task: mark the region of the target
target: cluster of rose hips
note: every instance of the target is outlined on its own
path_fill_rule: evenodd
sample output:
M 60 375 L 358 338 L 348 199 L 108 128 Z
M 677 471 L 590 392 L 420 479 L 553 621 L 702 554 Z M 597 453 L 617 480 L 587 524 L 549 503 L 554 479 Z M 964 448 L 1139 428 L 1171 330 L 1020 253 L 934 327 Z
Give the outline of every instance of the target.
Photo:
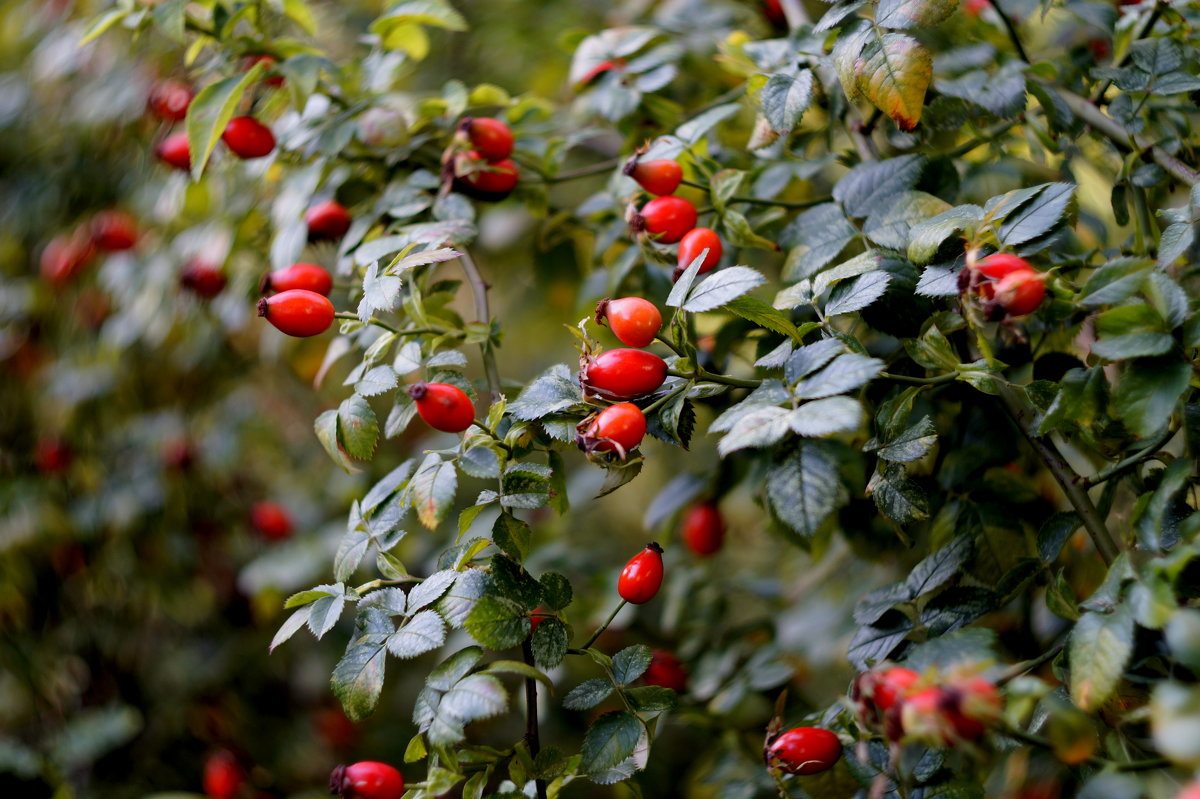
M 136 246 L 139 237 L 136 220 L 126 212 L 115 209 L 98 212 L 91 220 L 70 233 L 57 236 L 46 245 L 40 257 L 40 271 L 43 278 L 55 287 L 60 287 L 66 284 L 81 270 L 88 265 L 98 252 L 115 252 L 128 250 Z
M 343 799 L 400 799 L 404 792 L 404 779 L 400 772 L 389 764 L 375 761 L 361 761 L 353 764 L 337 766 L 330 775 L 329 788 L 331 793 Z M 203 772 L 203 785 L 206 796 L 212 799 L 235 799 L 243 794 L 247 782 L 245 772 L 233 754 L 226 750 L 219 750 L 208 757 Z
M 960 291 L 973 293 L 980 301 L 986 316 L 991 322 L 1026 315 L 1038 309 L 1045 297 L 1045 274 L 1038 271 L 1021 257 L 1007 253 L 996 253 L 977 260 L 975 250 L 970 250 L 967 255 L 967 268 L 960 272 Z
M 677 280 L 696 258 L 707 251 L 698 273 L 703 274 L 716 268 L 723 254 L 723 245 L 717 233 L 709 228 L 696 226 L 698 217 L 696 208 L 689 200 L 673 195 L 682 182 L 682 168 L 676 161 L 668 159 L 641 161 L 637 154 L 624 166 L 624 172 L 631 177 L 647 192 L 656 196 L 637 210 L 630 213 L 630 227 L 635 234 L 644 234 L 661 243 L 670 244 L 678 242 L 677 264 L 672 277 Z
M 961 668 L 923 674 L 902 666 L 884 665 L 859 675 L 852 686 L 851 699 L 859 719 L 867 728 L 880 731 L 892 742 L 916 741 L 937 747 L 978 742 L 990 726 L 999 721 L 1002 709 L 1002 697 L 995 683 Z
M 447 169 L 451 171 L 454 182 L 459 191 L 477 199 L 496 201 L 507 197 L 518 185 L 519 175 L 515 162 L 510 158 L 514 145 L 514 136 L 508 125 L 494 118 L 478 118 L 466 117 L 460 122 L 458 138 L 463 150 L 454 155 L 456 148 L 452 147 L 447 153 Z
M 245 115 L 232 118 L 222 133 L 222 140 L 230 151 L 243 160 L 265 157 L 275 150 L 275 138 L 270 128 L 251 116 Z M 154 115 L 172 124 L 185 119 L 194 94 L 190 87 L 178 81 L 166 80 L 158 83 L 152 88 L 147 101 L 147 108 Z M 167 135 L 154 149 L 155 155 L 166 164 L 185 172 L 191 170 L 191 152 L 186 131 L 177 131 Z M 247 57 L 243 62 L 243 68 L 249 69 L 259 62 L 274 63 L 274 58 L 264 55 Z M 268 86 L 277 87 L 282 85 L 283 79 L 277 75 L 264 81 Z

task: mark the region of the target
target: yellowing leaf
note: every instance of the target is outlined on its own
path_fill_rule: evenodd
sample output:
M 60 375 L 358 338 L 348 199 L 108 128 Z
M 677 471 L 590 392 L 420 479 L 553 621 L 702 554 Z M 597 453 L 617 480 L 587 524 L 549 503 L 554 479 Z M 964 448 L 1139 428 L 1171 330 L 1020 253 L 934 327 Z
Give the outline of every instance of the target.
M 396 50 L 405 52 L 416 60 L 423 60 L 429 52 L 430 43 L 424 28 L 416 24 L 401 24 L 390 28 L 383 42 L 384 47 L 390 50 Z
M 902 130 L 911 130 L 915 128 L 921 117 L 925 95 L 932 78 L 932 55 L 927 48 L 911 36 L 897 33 L 888 33 L 867 45 L 852 66 L 857 89 L 871 102 L 895 121 Z

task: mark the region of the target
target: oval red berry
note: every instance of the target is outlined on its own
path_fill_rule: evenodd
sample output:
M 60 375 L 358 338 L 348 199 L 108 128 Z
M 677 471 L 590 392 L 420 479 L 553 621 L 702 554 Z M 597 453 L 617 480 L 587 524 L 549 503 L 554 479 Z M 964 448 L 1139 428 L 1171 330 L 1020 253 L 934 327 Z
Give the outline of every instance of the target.
M 513 133 L 507 124 L 499 120 L 492 118 L 472 118 L 465 126 L 472 147 L 480 156 L 488 161 L 493 162 L 508 158 L 512 153 L 514 145 Z
M 618 582 L 618 593 L 623 599 L 632 604 L 643 604 L 653 599 L 660 589 L 664 575 L 661 547 L 655 543 L 650 543 L 627 563 L 620 575 Z
M 282 292 L 271 297 L 260 299 L 258 305 L 258 313 L 283 333 L 297 337 L 308 337 L 318 335 L 324 332 L 333 324 L 335 310 L 328 298 L 314 292 L 299 289 Z
M 683 198 L 672 196 L 660 196 L 650 201 L 643 206 L 640 213 L 644 221 L 644 230 L 659 242 L 668 244 L 678 242 L 697 225 L 697 212 L 695 206 L 689 201 Z
M 800 727 L 784 732 L 771 743 L 768 750 L 768 758 L 770 765 L 791 774 L 800 775 L 808 775 L 824 771 L 835 765 L 841 755 L 842 746 L 836 735 L 825 729 L 809 727 Z
M 660 196 L 670 195 L 674 193 L 682 182 L 682 168 L 676 161 L 667 159 L 657 159 L 638 163 L 629 174 L 643 188 L 649 193 Z
M 300 262 L 269 273 L 263 280 L 262 290 L 279 292 L 296 289 L 302 289 L 328 296 L 333 286 L 333 279 L 327 270 L 316 264 Z
M 473 423 L 475 410 L 469 396 L 457 386 L 443 383 L 429 383 L 419 382 L 409 387 L 408 394 L 415 402 L 418 413 L 425 422 L 435 429 L 445 432 L 457 433 L 466 430 Z
M 663 384 L 667 375 L 667 363 L 657 355 L 642 350 L 627 348 L 620 348 L 603 352 L 591 359 L 581 371 L 580 380 L 585 389 L 591 394 L 611 399 L 631 399 L 653 392 Z
M 640 297 L 628 297 L 603 301 L 603 315 L 614 335 L 625 344 L 631 347 L 645 347 L 652 343 L 662 324 L 661 313 L 653 303 Z

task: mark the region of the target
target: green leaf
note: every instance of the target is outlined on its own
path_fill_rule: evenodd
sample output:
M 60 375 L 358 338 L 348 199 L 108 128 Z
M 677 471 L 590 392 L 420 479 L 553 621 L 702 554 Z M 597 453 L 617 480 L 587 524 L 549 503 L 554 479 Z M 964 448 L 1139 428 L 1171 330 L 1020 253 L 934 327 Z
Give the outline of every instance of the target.
M 621 685 L 629 685 L 643 674 L 650 664 L 652 655 L 650 648 L 640 644 L 625 648 L 613 656 L 613 662 L 612 671 L 614 680 Z
M 512 600 L 490 595 L 484 595 L 478 600 L 466 619 L 465 628 L 477 642 L 490 649 L 503 650 L 515 646 L 530 635 L 530 620 L 525 609 Z
M 307 624 L 310 611 L 310 607 L 304 607 L 289 616 L 284 622 L 273 638 L 269 646 L 269 652 L 273 652 L 279 646 L 291 638 L 297 632 Z
M 1114 694 L 1132 653 L 1134 629 L 1133 615 L 1128 605 L 1120 604 L 1112 613 L 1085 612 L 1071 633 L 1069 650 L 1070 666 L 1070 691 L 1072 700 L 1081 709 L 1088 712 L 1097 710 Z
M 1106 310 L 1097 317 L 1095 323 L 1096 333 L 1099 338 L 1092 346 L 1092 352 L 1106 360 L 1116 361 L 1139 357 L 1163 355 L 1170 351 L 1174 345 L 1174 339 L 1167 333 L 1164 319 L 1147 304 L 1137 303 Z
M 992 74 L 982 69 L 973 70 L 953 80 L 940 79 L 935 84 L 939 94 L 959 98 L 982 108 L 997 118 L 1006 119 L 1015 117 L 1025 109 L 1027 89 L 1024 71 L 1027 67 L 1018 60 L 1008 62 Z
M 811 105 L 813 99 L 814 75 L 810 69 L 802 69 L 795 75 L 780 73 L 771 76 L 761 91 L 759 97 L 763 113 L 774 131 L 780 134 L 788 134 L 798 126 L 805 110 Z
M 572 602 L 573 596 L 572 586 L 565 576 L 556 572 L 547 572 L 541 576 L 539 581 L 542 588 L 542 603 L 551 610 L 561 610 L 565 608 Z
M 935 426 L 929 416 L 924 416 L 921 420 L 906 430 L 899 436 L 877 451 L 877 455 L 882 459 L 895 462 L 911 462 L 921 459 L 932 450 L 937 440 L 937 434 Z
M 641 713 L 655 713 L 667 711 L 673 709 L 677 703 L 677 694 L 669 688 L 658 686 L 639 686 L 625 691 L 626 698 L 635 711 Z
M 835 396 L 805 403 L 788 414 L 787 421 L 789 428 L 798 435 L 809 437 L 823 437 L 839 433 L 856 431 L 862 426 L 863 410 L 861 405 L 857 400 L 847 397 Z
M 1167 424 L 1181 397 L 1187 389 L 1192 370 L 1188 363 L 1162 358 L 1127 361 L 1122 370 L 1115 394 L 1115 407 L 1118 415 L 1132 433 L 1143 438 L 1150 438 Z
M 950 209 L 949 204 L 937 197 L 921 191 L 907 191 L 896 195 L 869 216 L 863 228 L 864 233 L 868 239 L 878 246 L 902 252 L 907 249 L 911 230 L 913 226 L 936 216 Z
M 533 634 L 531 645 L 535 661 L 541 668 L 550 669 L 555 668 L 561 663 L 567 652 L 569 640 L 568 628 L 560 620 L 553 618 L 543 618 Z
M 790 413 L 789 409 L 773 406 L 755 406 L 740 416 L 733 422 L 727 435 L 723 436 L 718 443 L 718 453 L 722 458 L 733 452 L 749 448 L 760 448 L 773 446 L 788 434 Z
M 888 33 L 868 42 L 852 68 L 857 88 L 869 101 L 895 121 L 902 130 L 911 131 L 917 126 L 922 114 L 925 95 L 932 78 L 932 53 L 916 39 L 906 34 Z
M 1066 212 L 1074 194 L 1075 185 L 1068 183 L 1045 184 L 1037 195 L 1005 218 L 999 229 L 999 240 L 1006 246 L 1011 247 L 1030 241 L 1047 232 L 1057 225 Z
M 795 387 L 793 393 L 797 399 L 814 399 L 839 394 L 859 388 L 868 382 L 882 371 L 884 365 L 883 361 L 854 353 L 845 353 L 836 358 L 820 372 L 799 382 Z
M 833 190 L 834 199 L 840 203 L 850 217 L 865 218 L 895 195 L 913 188 L 921 177 L 928 165 L 927 159 L 920 155 L 906 155 L 880 161 L 867 161 L 855 167 L 837 183 Z
M 318 416 L 314 423 L 314 429 L 318 439 L 326 451 L 335 462 L 348 472 L 358 471 L 340 445 L 338 434 L 338 411 L 330 410 L 324 412 Z
M 459 629 L 463 627 L 470 612 L 484 594 L 487 583 L 486 575 L 478 568 L 469 568 L 459 574 L 450 590 L 439 600 L 436 608 L 452 629 Z
M 846 502 L 847 495 L 838 473 L 837 463 L 832 454 L 818 442 L 803 441 L 767 476 L 767 496 L 774 514 L 793 531 L 805 539 L 811 539 L 834 511 Z
M 642 730 L 642 724 L 632 712 L 623 710 L 604 714 L 593 723 L 586 733 L 581 752 L 582 756 L 579 768 L 584 774 L 593 774 L 611 769 L 633 755 L 637 743 Z
M 926 29 L 937 25 L 951 16 L 959 6 L 954 0 L 880 0 L 875 15 L 876 24 L 890 29 Z
M 785 283 L 811 277 L 835 259 L 860 234 L 835 202 L 815 206 L 796 217 L 780 234 L 780 244 L 789 250 L 782 277 Z M 841 187 L 851 176 L 847 176 L 837 186 Z M 835 188 L 835 198 L 839 188 Z
M 526 613 L 535 609 L 541 601 L 541 585 L 518 564 L 506 555 L 497 554 L 490 561 L 490 575 L 496 594 L 522 606 Z
M 905 581 L 905 596 L 912 598 L 917 598 L 938 589 L 954 577 L 967 562 L 974 549 L 970 536 L 961 535 L 948 544 L 925 558 L 914 567 Z
M 496 546 L 511 557 L 518 564 L 523 563 L 528 554 L 532 541 L 532 532 L 528 524 L 518 519 L 506 510 L 498 516 L 492 528 L 492 539 Z
M 744 266 L 733 266 L 712 273 L 690 291 L 682 307 L 685 311 L 696 313 L 715 309 L 745 294 L 767 281 L 759 272 Z
M 501 505 L 505 507 L 535 509 L 547 505 L 550 495 L 549 468 L 539 464 L 524 462 L 514 462 L 506 469 L 502 481 Z
M 410 482 L 411 502 L 421 522 L 429 529 L 434 529 L 442 520 L 452 506 L 457 489 L 457 475 L 453 462 L 442 460 L 441 456 L 435 453 L 428 453 Z
M 498 660 L 490 662 L 482 673 L 495 674 L 513 674 L 533 679 L 543 683 L 549 690 L 553 691 L 554 683 L 545 673 L 523 662 L 510 660 Z
M 1155 263 L 1149 259 L 1129 257 L 1124 257 L 1110 261 L 1094 271 L 1080 292 L 1077 300 L 1084 308 L 1093 308 L 1108 304 L 1116 304 L 1122 302 L 1135 294 L 1145 281 L 1147 272 Z
M 954 207 L 944 211 L 931 218 L 917 222 L 909 228 L 907 252 L 908 258 L 916 264 L 926 264 L 936 256 L 943 243 L 953 234 L 963 232 L 972 232 L 982 218 L 983 209 L 976 205 L 967 204 Z
M 384 682 L 386 662 L 386 634 L 392 631 L 392 622 L 383 613 L 369 612 L 359 616 L 359 628 L 355 638 L 351 640 L 344 655 L 332 673 L 331 686 L 349 719 L 358 722 L 372 714 L 377 704 Z
M 882 468 L 874 474 L 867 487 L 867 493 L 871 495 L 876 505 L 884 515 L 898 524 L 905 525 L 928 518 L 929 513 L 928 499 L 920 486 L 908 478 L 902 466 L 891 464 L 879 464 Z
M 247 89 L 259 81 L 266 70 L 266 65 L 260 61 L 244 73 L 215 82 L 207 86 L 198 93 L 189 105 L 186 118 L 186 127 L 191 156 L 191 172 L 193 180 L 199 180 L 218 140 L 233 116 Z
M 414 706 L 413 721 L 434 746 L 457 743 L 465 737 L 464 726 L 474 721 L 494 717 L 506 711 L 508 697 L 501 683 L 493 676 L 482 674 L 469 674 L 482 657 L 482 651 L 476 647 L 469 647 L 453 655 L 430 674 Z
M 350 456 L 363 460 L 368 460 L 372 457 L 379 434 L 378 424 L 373 410 L 365 398 L 357 394 L 353 394 L 341 403 L 338 410 L 338 424 L 341 442 Z
M 558 412 L 564 411 L 583 402 L 582 391 L 578 383 L 571 378 L 571 370 L 564 364 L 556 364 L 548 369 L 527 386 L 509 406 L 508 411 L 514 418 L 525 421 L 533 421 Z
M 811 344 L 797 348 L 789 358 L 785 366 L 785 378 L 788 383 L 793 383 L 811 374 L 845 352 L 845 346 L 840 340 L 833 338 L 826 338 Z M 787 401 L 791 396 L 784 390 L 779 399 L 773 401 L 773 405 Z
M 419 612 L 387 638 L 387 648 L 390 653 L 400 659 L 411 659 L 438 648 L 446 641 L 446 627 L 441 617 L 433 610 L 424 610 Z
M 185 8 L 188 0 L 165 0 L 153 8 L 153 19 L 155 24 L 167 37 L 180 44 L 184 44 L 185 20 Z
M 825 316 L 830 317 L 859 311 L 869 306 L 884 295 L 893 276 L 883 271 L 872 271 L 838 284 L 833 290 L 825 307 Z
M 570 691 L 563 699 L 563 708 L 570 710 L 586 710 L 598 705 L 612 694 L 614 689 L 611 683 L 604 679 L 589 679 Z
M 395 29 L 407 25 L 425 25 L 453 31 L 464 31 L 469 28 L 464 17 L 448 3 L 443 0 L 403 0 L 394 4 L 371 24 L 370 31 L 386 39 Z
M 1180 495 L 1189 485 L 1193 462 L 1186 459 L 1179 459 L 1172 462 L 1163 472 L 1158 486 L 1152 494 L 1143 496 L 1137 504 L 1133 523 L 1140 549 L 1153 552 L 1167 549 L 1178 543 L 1180 536 L 1178 525 L 1181 520 L 1178 514 L 1176 502 Z M 1185 515 L 1193 512 L 1189 509 Z
M 721 308 L 730 312 L 743 319 L 773 332 L 788 336 L 794 341 L 798 343 L 803 339 L 800 332 L 787 316 L 764 302 L 755 298 L 747 296 L 742 296 L 725 303 Z
M 80 39 L 79 46 L 81 47 L 93 41 L 105 33 L 108 29 L 121 22 L 131 13 L 132 8 L 114 8 L 104 13 L 93 21 Z

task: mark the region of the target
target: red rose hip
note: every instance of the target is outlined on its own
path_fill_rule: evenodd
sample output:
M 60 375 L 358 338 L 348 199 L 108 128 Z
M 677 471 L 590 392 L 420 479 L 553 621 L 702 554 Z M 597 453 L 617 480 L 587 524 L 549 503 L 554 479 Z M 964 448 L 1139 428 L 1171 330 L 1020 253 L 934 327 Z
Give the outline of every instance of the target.
M 333 199 L 312 205 L 305 214 L 305 221 L 308 227 L 308 237 L 310 241 L 340 239 L 345 235 L 351 224 L 351 216 L 346 208 Z
M 147 107 L 150 112 L 163 119 L 171 121 L 180 121 L 184 119 L 194 95 L 191 89 L 187 85 L 175 80 L 165 80 L 154 84 L 147 98 Z
M 648 685 L 668 688 L 680 694 L 685 690 L 687 681 L 687 674 L 680 660 L 673 653 L 660 649 L 653 651 L 651 661 L 642 677 L 643 681 Z
M 519 183 L 519 175 L 515 162 L 507 158 L 492 162 L 484 161 L 477 151 L 469 151 L 468 158 L 476 163 L 475 168 L 460 179 L 460 184 L 467 193 L 480 199 L 491 200 L 504 199 Z
M 577 435 L 577 444 L 587 452 L 617 452 L 622 458 L 636 448 L 645 435 L 647 428 L 645 416 L 641 409 L 632 403 L 622 401 L 603 410 L 593 419 L 584 432 Z
M 481 157 L 490 162 L 496 162 L 509 157 L 512 153 L 514 145 L 514 137 L 508 125 L 501 121 L 493 118 L 484 117 L 463 119 L 462 127 L 469 139 L 473 150 Z
M 651 542 L 628 562 L 621 573 L 618 582 L 618 593 L 626 601 L 632 604 L 643 604 L 653 599 L 660 589 L 664 575 L 662 556 L 662 549 L 656 542 Z
M 598 304 L 596 315 L 597 321 L 604 320 L 619 340 L 631 347 L 645 347 L 652 343 L 662 324 L 661 314 L 656 306 L 649 301 L 639 297 L 627 297 L 614 300 L 603 300 Z
M 42 278 L 57 288 L 64 286 L 87 264 L 94 254 L 94 246 L 89 236 L 83 235 L 82 231 L 77 231 L 73 234 L 56 236 L 46 246 L 40 256 L 39 267 Z
M 262 501 L 255 504 L 251 510 L 251 522 L 256 531 L 268 540 L 283 540 L 291 537 L 294 528 L 290 515 L 284 507 L 278 503 L 267 501 Z
M 474 421 L 474 407 L 468 395 L 458 387 L 450 384 L 418 382 L 408 388 L 408 394 L 415 402 L 418 413 L 425 422 L 435 429 L 444 432 L 458 433 L 467 429 Z
M 1044 275 L 1032 270 L 1014 272 L 1001 279 L 993 288 L 993 301 L 1001 307 L 1008 316 L 1022 316 L 1033 312 L 1040 306 L 1045 297 Z
M 404 791 L 404 780 L 399 771 L 386 763 L 371 761 L 362 761 L 348 766 L 340 765 L 333 770 L 330 777 L 330 792 L 344 799 L 400 799 Z
M 708 251 L 703 260 L 697 274 L 703 274 L 711 271 L 717 267 L 723 255 L 723 247 L 720 237 L 710 228 L 698 227 L 691 230 L 685 234 L 680 242 L 678 252 L 678 264 L 673 276 L 676 281 L 690 265 L 696 259 L 707 249 Z
M 191 167 L 190 149 L 186 132 L 178 132 L 165 137 L 155 148 L 154 153 L 161 161 L 181 171 L 189 171 Z
M 203 783 L 205 794 L 212 799 L 235 799 L 241 791 L 245 778 L 243 772 L 236 759 L 229 751 L 221 750 L 210 755 L 205 763 L 203 777 Z
M 331 302 L 324 296 L 311 291 L 297 289 L 282 292 L 271 297 L 259 299 L 257 308 L 258 314 L 282 332 L 295 337 L 308 337 L 318 335 L 324 332 L 332 325 L 335 311 Z
M 210 299 L 218 295 L 226 287 L 227 279 L 222 270 L 215 265 L 197 259 L 189 262 L 184 268 L 180 276 L 180 285 L 187 290 L 204 299 Z
M 683 198 L 672 196 L 660 196 L 646 203 L 640 211 L 645 231 L 660 242 L 668 244 L 678 242 L 697 225 L 697 212 L 695 206 L 689 201 Z
M 834 766 L 840 757 L 842 748 L 840 741 L 835 734 L 825 729 L 809 727 L 800 727 L 786 731 L 773 740 L 768 748 L 767 755 L 768 765 L 793 775 L 809 775 L 824 771 Z
M 637 163 L 627 172 L 643 189 L 652 194 L 659 196 L 672 195 L 682 182 L 682 168 L 676 161 L 667 159 L 656 159 Z
M 253 159 L 269 155 L 275 148 L 275 138 L 270 128 L 252 117 L 242 116 L 231 119 L 222 134 L 222 139 L 230 150 L 241 159 Z
M 683 516 L 681 528 L 683 541 L 693 553 L 701 557 L 708 557 L 721 549 L 724 537 L 724 524 L 716 505 L 711 502 L 703 502 L 688 509 Z
M 92 219 L 91 228 L 92 241 L 98 249 L 109 252 L 127 250 L 135 247 L 138 237 L 136 220 L 128 213 L 118 210 L 107 210 L 99 213 Z
M 254 67 L 257 63 L 264 63 L 268 71 L 272 71 L 277 62 L 274 57 L 266 54 L 258 54 L 244 57 L 242 63 L 242 70 L 247 71 Z M 280 87 L 284 84 L 285 80 L 281 75 L 273 75 L 264 79 L 265 84 L 274 88 Z
M 667 365 L 661 357 L 642 350 L 627 348 L 620 348 L 603 352 L 589 360 L 581 369 L 580 380 L 587 393 L 611 399 L 630 399 L 651 393 L 662 385 L 667 375 Z
M 301 262 L 271 272 L 264 276 L 260 288 L 262 292 L 274 291 L 279 292 L 297 289 L 308 290 L 328 297 L 333 287 L 333 279 L 327 270 L 316 264 Z

